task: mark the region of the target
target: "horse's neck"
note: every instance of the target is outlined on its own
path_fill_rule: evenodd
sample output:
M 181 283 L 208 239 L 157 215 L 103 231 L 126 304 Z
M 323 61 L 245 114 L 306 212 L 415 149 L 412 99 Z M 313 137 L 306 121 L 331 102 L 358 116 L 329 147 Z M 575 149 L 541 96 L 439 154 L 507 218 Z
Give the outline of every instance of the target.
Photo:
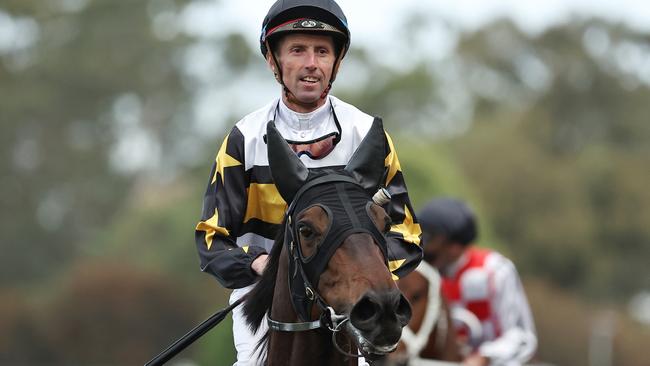
M 280 333 L 272 334 L 269 340 L 268 359 L 268 366 L 283 366 L 287 365 L 294 366 L 304 365 L 315 366 L 350 366 L 358 364 L 357 358 L 348 359 L 334 348 L 332 344 L 331 338 L 326 332 L 310 331 L 295 333 Z
M 334 348 L 331 338 L 331 332 L 320 329 L 301 332 L 281 332 L 271 331 L 268 346 L 268 366 L 284 365 L 307 365 L 311 366 L 348 365 L 357 365 L 357 360 L 353 359 L 346 361 L 343 355 Z M 287 277 L 288 260 L 283 248 L 283 253 L 280 260 L 275 287 L 274 300 L 271 311 L 271 319 L 283 322 L 295 322 L 299 321 L 291 303 Z

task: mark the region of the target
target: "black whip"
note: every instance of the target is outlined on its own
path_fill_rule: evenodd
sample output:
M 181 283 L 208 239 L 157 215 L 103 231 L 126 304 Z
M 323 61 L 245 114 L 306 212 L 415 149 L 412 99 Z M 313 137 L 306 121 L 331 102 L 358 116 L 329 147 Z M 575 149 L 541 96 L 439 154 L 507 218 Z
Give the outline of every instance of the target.
M 242 297 L 229 306 L 217 312 L 184 335 L 173 343 L 166 349 L 155 357 L 145 364 L 145 366 L 156 366 L 164 364 L 176 355 L 182 351 L 210 330 L 224 319 L 228 313 L 229 313 L 243 301 L 246 297 Z

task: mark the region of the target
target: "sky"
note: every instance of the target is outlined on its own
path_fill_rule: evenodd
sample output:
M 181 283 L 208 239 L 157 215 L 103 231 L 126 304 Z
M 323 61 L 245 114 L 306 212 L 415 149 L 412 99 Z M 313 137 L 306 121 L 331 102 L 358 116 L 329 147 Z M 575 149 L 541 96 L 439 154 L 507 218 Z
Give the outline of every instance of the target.
M 352 47 L 362 45 L 365 49 L 373 51 L 392 50 L 381 54 L 381 61 L 395 69 L 404 64 L 404 52 L 411 52 L 415 59 L 441 60 L 453 54 L 460 33 L 474 31 L 497 19 L 508 18 L 523 31 L 535 36 L 549 27 L 583 18 L 599 18 L 615 23 L 622 23 L 633 29 L 650 33 L 650 2 L 646 0 L 457 0 L 402 0 L 398 1 L 382 0 L 337 0 L 347 16 L 352 38 Z M 241 6 L 241 2 L 233 0 L 197 0 L 181 13 L 181 31 L 194 36 L 209 38 L 240 30 L 247 38 L 251 46 L 257 49 L 262 20 L 275 0 L 255 0 L 256 6 Z M 409 39 L 413 43 L 406 42 L 414 33 L 409 33 L 407 21 L 415 13 L 428 21 L 424 26 L 426 31 L 418 33 L 421 39 Z M 427 46 L 413 48 L 408 44 L 418 44 Z
M 465 0 L 402 0 L 398 1 L 380 0 L 337 0 L 346 14 L 354 41 L 373 43 L 381 43 L 383 37 L 376 36 L 398 32 L 396 28 L 402 24 L 405 15 L 417 12 L 437 22 L 442 21 L 463 30 L 474 30 L 497 18 L 504 17 L 511 19 L 523 30 L 535 34 L 550 26 L 583 16 L 603 18 L 615 22 L 622 22 L 636 29 L 650 32 L 650 3 L 646 0 Z M 242 6 L 240 1 L 222 0 L 221 2 L 205 1 L 198 4 L 187 19 L 193 32 L 211 34 L 222 32 L 226 28 L 234 27 L 248 32 L 253 31 L 252 39 L 257 38 L 263 17 L 275 0 L 255 0 L 256 6 Z

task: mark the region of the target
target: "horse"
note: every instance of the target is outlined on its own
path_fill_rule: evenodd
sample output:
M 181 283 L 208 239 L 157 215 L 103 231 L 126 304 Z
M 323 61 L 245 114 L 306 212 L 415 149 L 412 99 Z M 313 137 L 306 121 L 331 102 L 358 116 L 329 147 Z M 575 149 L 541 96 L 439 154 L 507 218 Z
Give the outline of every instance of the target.
M 278 236 L 271 251 L 266 269 L 244 303 L 244 314 L 252 330 L 257 331 L 264 320 L 270 328 L 258 346 L 265 350 L 264 365 L 357 365 L 359 356 L 364 356 L 367 360 L 379 358 L 396 349 L 402 330 L 411 317 L 410 305 L 393 280 L 387 264 L 387 248 L 385 235 L 390 227 L 390 219 L 384 209 L 372 201 L 371 192 L 376 191 L 383 174 L 384 162 L 385 148 L 385 136 L 381 120 L 376 118 L 367 134 L 343 170 L 317 172 L 307 169 L 289 147 L 271 121 L 267 126 L 268 160 L 278 192 L 289 205 Z
M 400 289 L 410 302 L 413 310 L 413 315 L 408 325 L 404 330 L 401 343 L 396 353 L 406 353 L 411 360 L 424 359 L 458 362 L 462 360 L 462 355 L 458 344 L 450 310 L 446 302 L 440 293 L 440 286 L 441 280 L 438 270 L 423 259 L 416 270 L 398 281 L 398 285 Z M 414 361 L 410 364 L 418 363 Z
M 440 290 L 441 279 L 437 269 L 427 262 L 425 258 L 413 272 L 397 281 L 400 290 L 409 301 L 412 308 L 412 317 L 408 325 L 403 330 L 401 340 L 395 352 L 387 357 L 382 363 L 384 366 L 407 365 L 457 365 L 463 358 L 458 344 L 449 309 L 445 300 L 441 297 Z

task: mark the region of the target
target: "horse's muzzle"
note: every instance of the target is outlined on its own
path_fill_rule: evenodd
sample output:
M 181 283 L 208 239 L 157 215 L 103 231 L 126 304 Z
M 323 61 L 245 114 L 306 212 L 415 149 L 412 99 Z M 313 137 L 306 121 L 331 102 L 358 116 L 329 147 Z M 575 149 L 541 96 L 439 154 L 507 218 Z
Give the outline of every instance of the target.
M 354 305 L 350 314 L 350 330 L 356 337 L 359 348 L 366 354 L 385 354 L 394 351 L 400 339 L 402 328 L 407 325 L 411 317 L 411 307 L 405 297 L 396 288 L 381 292 L 368 292 Z

